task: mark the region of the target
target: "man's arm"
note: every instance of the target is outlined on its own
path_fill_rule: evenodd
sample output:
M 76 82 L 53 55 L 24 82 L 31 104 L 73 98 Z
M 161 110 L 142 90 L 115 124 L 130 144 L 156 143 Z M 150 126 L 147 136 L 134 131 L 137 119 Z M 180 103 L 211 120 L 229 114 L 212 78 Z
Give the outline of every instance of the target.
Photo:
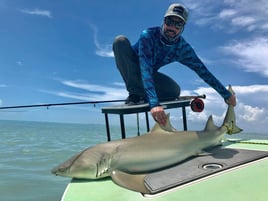
M 156 93 L 154 82 L 152 74 L 153 74 L 152 59 L 153 61 L 153 40 L 150 36 L 146 31 L 144 31 L 141 36 L 139 42 L 139 57 L 141 72 L 142 79 L 144 87 L 148 100 L 151 114 L 155 121 L 162 125 L 166 124 L 167 117 L 166 115 L 163 107 L 159 105 L 159 100 Z
M 204 80 L 204 81 L 218 92 L 224 99 L 226 103 L 235 104 L 234 101 L 234 97 L 232 97 L 232 95 L 222 84 L 206 67 L 196 54 L 194 50 L 192 49 L 190 45 L 187 44 L 184 49 L 184 54 L 183 52 L 184 57 L 180 60 L 178 61 L 180 62 L 188 67 L 192 70 L 196 72 L 200 78 Z
M 142 34 L 139 41 L 139 61 L 140 63 L 141 75 L 144 87 L 148 100 L 150 108 L 151 108 L 155 107 L 159 105 L 159 100 L 157 96 L 154 82 L 152 74 L 153 74 L 153 70 L 154 70 L 152 65 L 153 57 L 153 40 L 150 36 L 146 29 Z

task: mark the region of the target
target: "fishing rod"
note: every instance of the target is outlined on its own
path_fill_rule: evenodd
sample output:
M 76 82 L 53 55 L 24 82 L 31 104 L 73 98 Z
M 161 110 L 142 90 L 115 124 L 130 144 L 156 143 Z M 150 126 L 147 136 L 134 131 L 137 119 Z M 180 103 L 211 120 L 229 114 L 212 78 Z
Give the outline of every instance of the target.
M 95 101 L 79 102 L 74 102 L 58 103 L 41 104 L 24 105 L 10 106 L 0 107 L 0 111 L 2 109 L 13 109 L 24 108 L 41 107 L 48 107 L 46 108 L 53 106 L 58 106 L 71 105 L 88 104 L 94 104 L 95 107 L 95 104 L 104 103 L 121 102 L 126 101 L 124 100 L 107 100 L 105 101 Z
M 46 108 L 53 106 L 60 106 L 73 105 L 90 104 L 94 104 L 95 107 L 95 104 L 106 103 L 119 102 L 123 102 L 126 100 L 105 100 L 103 101 L 94 101 L 76 102 L 72 102 L 58 103 L 40 104 L 22 105 L 12 106 L 8 106 L 0 107 L 0 110 L 9 109 L 27 108 L 38 107 L 48 107 Z M 207 97 L 204 95 L 196 95 L 192 96 L 194 95 L 190 96 L 182 96 L 178 97 L 178 100 L 187 100 L 192 99 L 201 98 L 205 99 Z

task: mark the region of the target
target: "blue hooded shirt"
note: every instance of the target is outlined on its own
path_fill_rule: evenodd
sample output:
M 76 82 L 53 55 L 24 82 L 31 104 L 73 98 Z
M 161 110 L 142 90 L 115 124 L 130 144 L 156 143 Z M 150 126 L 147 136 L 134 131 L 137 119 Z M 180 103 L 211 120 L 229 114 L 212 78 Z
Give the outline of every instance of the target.
M 195 72 L 208 84 L 213 88 L 226 100 L 232 95 L 214 76 L 206 67 L 196 54 L 194 50 L 189 43 L 187 43 L 181 35 L 176 43 L 168 44 L 164 43 L 161 33 L 161 27 L 152 27 L 154 28 L 149 28 L 143 31 L 137 43 L 132 46 L 135 52 L 139 58 L 142 79 L 146 94 L 148 98 L 150 108 L 152 108 L 159 105 L 159 100 L 157 96 L 152 75 L 156 71 L 163 66 L 169 64 L 173 62 L 179 62 L 185 65 Z

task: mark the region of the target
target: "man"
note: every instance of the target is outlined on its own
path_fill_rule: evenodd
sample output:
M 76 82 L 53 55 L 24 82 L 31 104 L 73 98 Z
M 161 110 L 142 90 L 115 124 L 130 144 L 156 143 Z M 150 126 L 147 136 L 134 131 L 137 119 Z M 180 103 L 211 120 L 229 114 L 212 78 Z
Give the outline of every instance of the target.
M 159 101 L 168 100 L 173 100 L 179 97 L 180 93 L 180 88 L 176 82 L 169 77 L 159 72 L 158 69 L 163 66 L 176 61 L 185 65 L 198 74 L 201 78 L 218 92 L 224 99 L 227 104 L 236 105 L 236 99 L 234 94 L 232 95 L 213 75 L 200 60 L 191 46 L 181 35 L 188 18 L 188 11 L 182 4 L 171 4 L 164 17 L 164 24 L 160 27 L 149 28 L 143 31 L 137 43 L 132 46 L 127 38 L 123 36 L 117 36 L 113 44 L 113 48 L 116 64 L 126 85 L 129 95 L 125 103 L 130 105 L 135 104 L 139 104 L 149 101 L 150 111 L 154 119 L 161 124 L 165 125 L 167 117 L 162 106 L 159 103 Z

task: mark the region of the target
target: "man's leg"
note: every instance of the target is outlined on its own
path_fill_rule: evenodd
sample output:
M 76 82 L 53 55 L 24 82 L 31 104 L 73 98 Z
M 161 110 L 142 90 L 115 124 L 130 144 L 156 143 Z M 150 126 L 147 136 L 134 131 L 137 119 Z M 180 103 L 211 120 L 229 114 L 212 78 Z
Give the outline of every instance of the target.
M 132 48 L 130 43 L 128 39 L 124 36 L 117 36 L 113 44 L 113 50 L 117 67 L 125 83 L 127 91 L 128 91 L 130 95 L 136 95 L 142 97 L 144 97 L 145 94 L 143 85 L 141 80 L 141 76 L 139 62 L 138 56 L 137 56 Z
M 154 73 L 154 80 L 155 84 L 156 92 L 160 101 L 164 101 L 173 100 L 177 99 L 180 95 L 180 88 L 179 86 L 174 80 L 167 76 L 159 72 L 155 72 L 157 73 Z

